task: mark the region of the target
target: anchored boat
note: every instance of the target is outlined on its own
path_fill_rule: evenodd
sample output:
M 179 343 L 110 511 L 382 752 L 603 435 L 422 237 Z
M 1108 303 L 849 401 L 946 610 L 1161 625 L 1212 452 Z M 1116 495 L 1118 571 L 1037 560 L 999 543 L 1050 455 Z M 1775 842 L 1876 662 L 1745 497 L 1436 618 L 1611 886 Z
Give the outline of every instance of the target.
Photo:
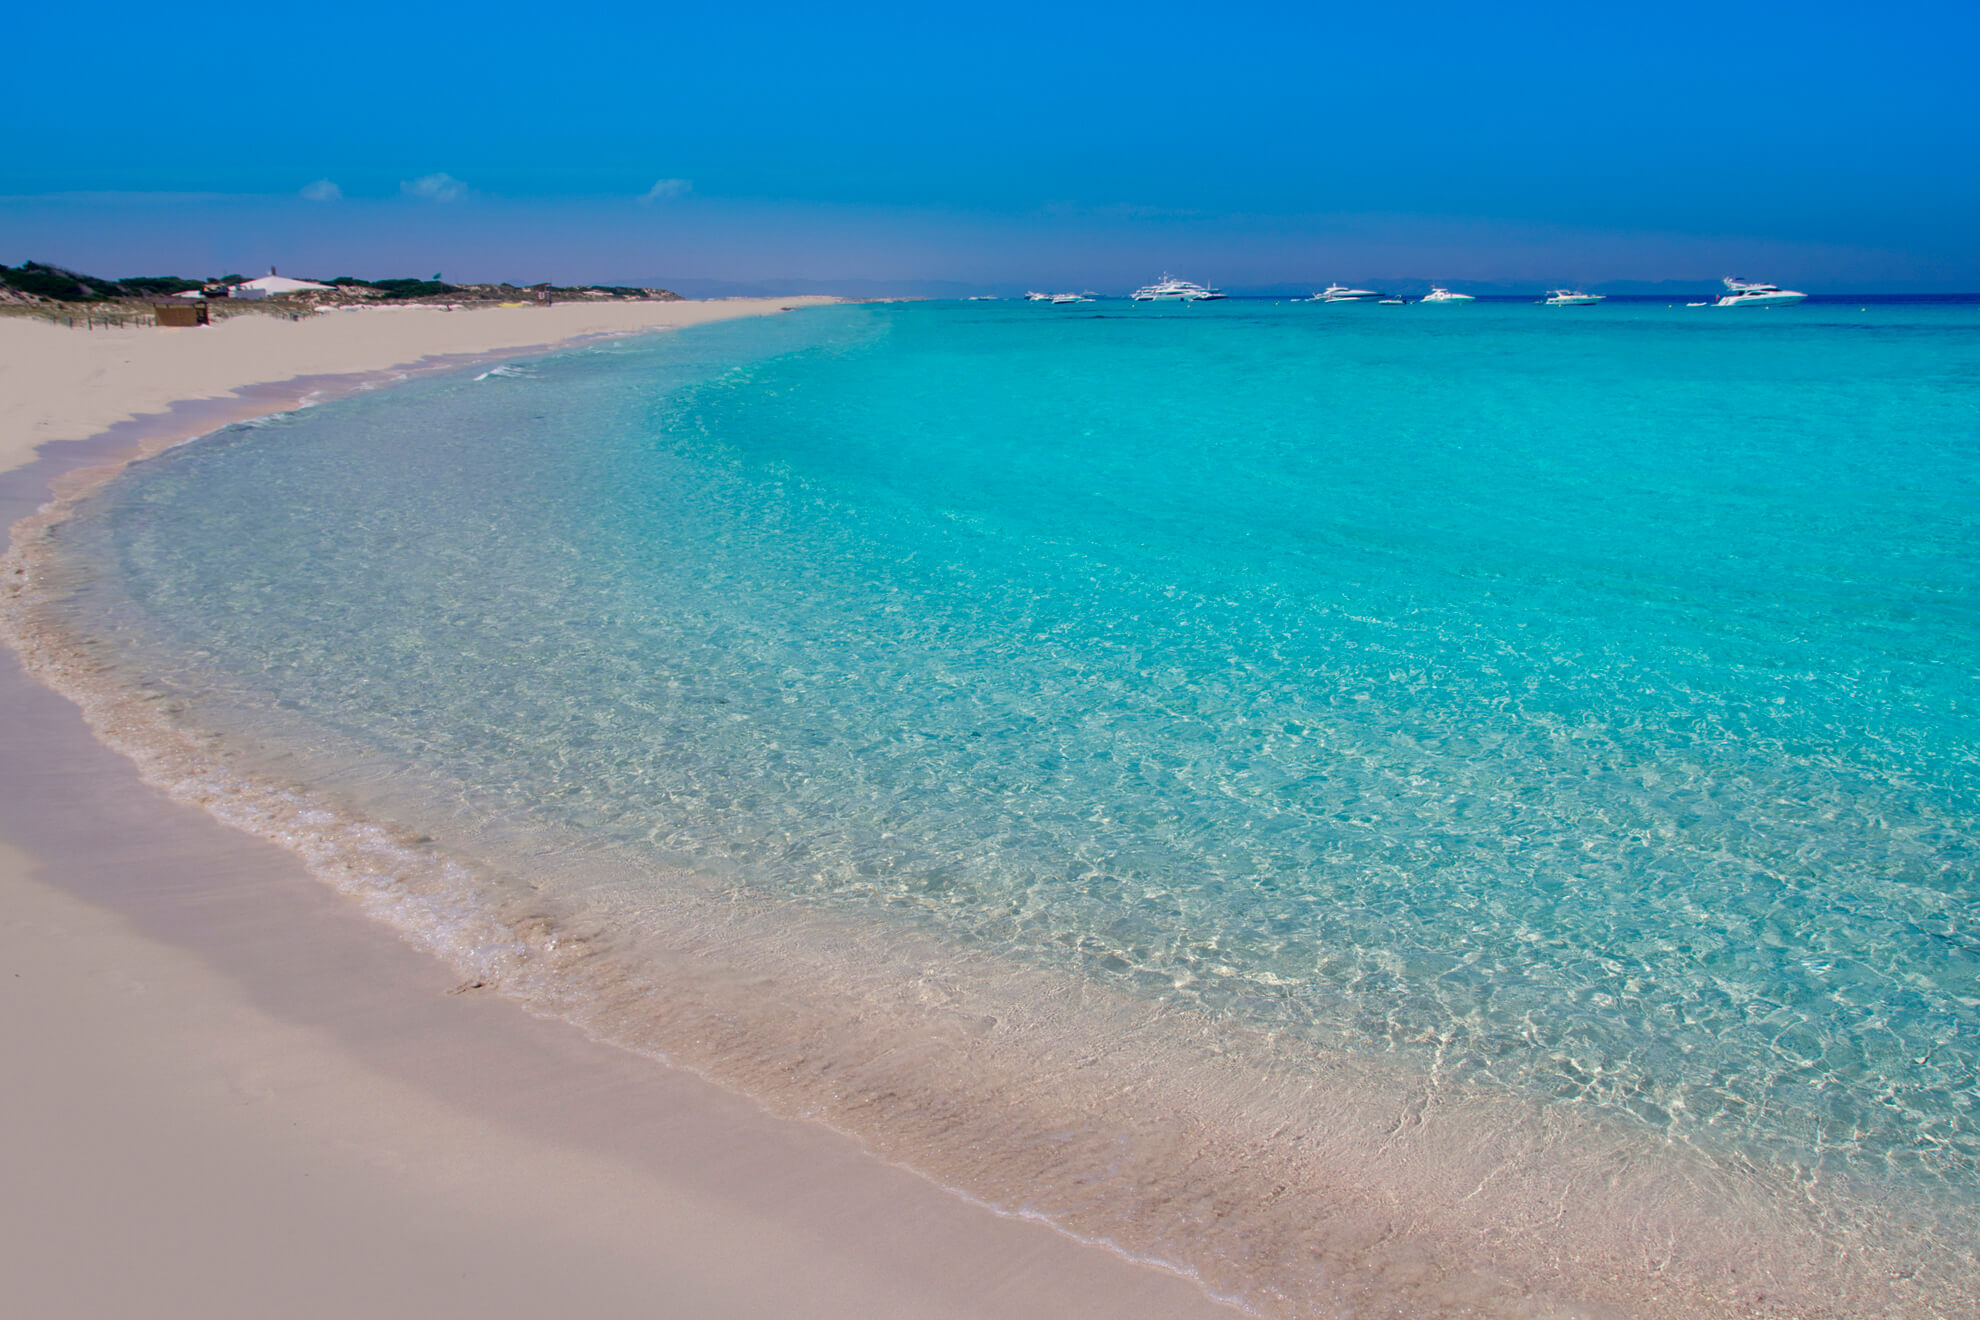
M 1135 290 L 1131 296 L 1134 301 L 1183 301 L 1190 302 L 1222 299 L 1227 296 L 1218 290 L 1174 277 L 1165 273 L 1161 281 Z
M 1727 291 L 1713 306 L 1718 307 L 1774 307 L 1792 305 L 1803 301 L 1808 297 L 1806 293 L 1781 289 L 1774 284 L 1739 280 L 1733 277 L 1726 277 L 1723 282 Z

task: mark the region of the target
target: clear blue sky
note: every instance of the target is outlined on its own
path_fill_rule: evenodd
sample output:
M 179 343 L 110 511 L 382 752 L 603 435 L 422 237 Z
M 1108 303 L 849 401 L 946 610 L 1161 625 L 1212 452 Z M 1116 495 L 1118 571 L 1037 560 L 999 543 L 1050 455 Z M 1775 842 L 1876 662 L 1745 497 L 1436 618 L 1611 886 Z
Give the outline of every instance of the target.
M 1733 270 L 1819 288 L 1980 287 L 1980 5 L 1971 0 L 1738 4 L 1050 5 L 377 4 L 333 6 L 120 3 L 34 7 L 9 17 L 12 59 L 0 89 L 0 260 L 51 259 L 110 274 L 257 268 L 554 280 L 860 278 L 1121 285 L 1173 269 L 1226 284 L 1397 277 L 1524 281 L 1701 278 Z

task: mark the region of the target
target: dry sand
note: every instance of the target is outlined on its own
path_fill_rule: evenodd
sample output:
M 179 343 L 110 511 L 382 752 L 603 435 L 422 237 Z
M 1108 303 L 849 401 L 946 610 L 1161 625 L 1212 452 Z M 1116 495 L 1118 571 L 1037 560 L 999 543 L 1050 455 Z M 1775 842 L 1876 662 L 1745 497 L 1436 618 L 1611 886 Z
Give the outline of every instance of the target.
M 829 301 L 816 298 L 658 302 L 573 302 L 546 307 L 488 308 L 454 311 L 426 305 L 330 311 L 291 321 L 273 315 L 241 314 L 198 328 L 72 330 L 29 317 L 0 317 L 0 471 L 18 467 L 48 440 L 83 439 L 136 416 L 160 413 L 180 401 L 221 398 L 249 386 L 300 377 L 376 372 L 435 356 L 474 355 L 538 346 L 583 336 L 683 326 Z
M 77 712 L 0 653 L 0 1203 L 0 1265 L 10 1314 L 41 1317 L 560 1315 L 962 1317 L 1230 1315 L 1189 1281 L 975 1204 L 876 1159 L 827 1129 L 782 1120 L 682 1071 L 602 1045 L 488 994 L 456 994 L 448 972 L 309 878 L 296 858 L 146 789 L 130 765 L 91 740 Z M 294 323 L 250 316 L 195 330 L 82 331 L 0 319 L 0 524 L 26 515 L 61 472 L 295 399 L 291 378 L 380 371 L 437 355 L 488 354 L 571 338 L 773 311 L 798 299 L 456 311 L 342 311 Z M 216 400 L 43 453 L 190 399 Z

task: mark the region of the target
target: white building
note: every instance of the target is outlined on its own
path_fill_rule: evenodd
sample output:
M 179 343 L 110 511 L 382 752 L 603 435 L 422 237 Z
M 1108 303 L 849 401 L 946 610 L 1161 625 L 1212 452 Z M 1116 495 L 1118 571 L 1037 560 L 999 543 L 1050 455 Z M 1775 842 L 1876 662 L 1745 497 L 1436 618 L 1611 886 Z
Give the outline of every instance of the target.
M 311 290 L 324 290 L 332 287 L 320 283 L 279 276 L 273 266 L 268 275 L 233 287 L 230 296 L 239 299 L 253 300 Z

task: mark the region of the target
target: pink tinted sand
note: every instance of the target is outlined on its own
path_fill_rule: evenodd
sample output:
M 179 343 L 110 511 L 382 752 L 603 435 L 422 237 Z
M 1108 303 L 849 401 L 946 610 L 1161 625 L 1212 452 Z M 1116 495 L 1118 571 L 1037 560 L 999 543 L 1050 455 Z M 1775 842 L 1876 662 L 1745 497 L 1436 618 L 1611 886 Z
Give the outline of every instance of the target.
M 1230 1315 L 1191 1281 L 988 1209 L 868 1155 L 853 1141 L 814 1124 L 785 1121 L 686 1072 L 600 1044 L 490 994 L 459 993 L 448 971 L 309 878 L 297 858 L 147 789 L 130 764 L 93 741 L 76 710 L 0 655 L 0 1128 L 0 1263 L 15 1313 L 34 1316 L 594 1315 L 994 1317 Z M 514 351 L 586 334 L 649 329 L 790 306 L 777 301 L 337 313 L 297 323 L 251 316 L 204 330 L 85 332 L 0 320 L 0 474 L 0 518 L 24 516 L 61 471 L 116 460 L 239 415 L 291 406 L 300 387 L 266 386 L 243 401 L 233 390 L 297 377 L 379 372 L 430 357 Z M 48 441 L 79 440 L 188 398 L 213 401 L 87 445 L 62 446 L 29 468 Z

